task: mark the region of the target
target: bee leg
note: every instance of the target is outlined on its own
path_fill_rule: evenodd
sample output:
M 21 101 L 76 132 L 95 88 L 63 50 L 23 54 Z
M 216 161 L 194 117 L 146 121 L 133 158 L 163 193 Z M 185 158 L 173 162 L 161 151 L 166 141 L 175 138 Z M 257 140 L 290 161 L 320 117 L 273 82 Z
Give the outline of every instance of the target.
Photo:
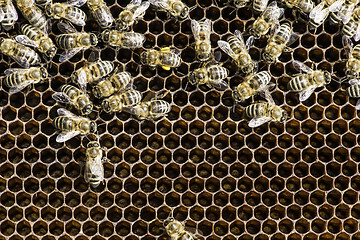
M 296 23 L 298 23 L 298 15 L 296 9 L 293 8 L 292 10 L 292 14 L 294 18 Z

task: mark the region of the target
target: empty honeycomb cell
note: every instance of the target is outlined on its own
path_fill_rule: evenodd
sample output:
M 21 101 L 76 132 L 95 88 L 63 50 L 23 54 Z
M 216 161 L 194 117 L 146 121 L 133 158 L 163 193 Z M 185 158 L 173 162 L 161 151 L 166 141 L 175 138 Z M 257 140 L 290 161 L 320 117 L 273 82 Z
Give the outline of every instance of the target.
M 33 232 L 37 235 L 41 236 L 45 235 L 48 231 L 48 226 L 45 222 L 41 221 L 37 221 L 33 226 Z M 43 239 L 45 239 L 44 237 Z
M 18 207 L 12 207 L 8 212 L 10 220 L 16 222 L 22 219 L 23 217 L 23 213 L 22 209 L 21 209 Z
M 30 136 L 29 136 L 25 134 L 18 136 L 16 140 L 17 146 L 21 149 L 23 149 L 29 147 L 31 144 L 31 140 Z
M 302 62 L 306 61 L 306 60 L 308 57 L 308 53 L 305 49 L 299 48 L 298 48 L 294 50 L 293 55 L 294 60 L 297 60 Z
M 176 134 L 180 135 L 184 135 L 188 130 L 188 125 L 185 121 L 181 120 L 174 123 L 173 130 Z M 197 130 L 198 130 L 202 131 L 203 127 L 197 125 L 197 121 L 195 121 L 190 124 L 190 132 L 194 134 L 198 134 Z
M 46 221 L 50 221 L 54 219 L 56 215 L 56 213 L 55 209 L 48 206 L 42 209 L 41 210 L 41 218 Z M 35 212 L 30 214 L 37 216 L 34 220 L 38 218 L 39 213 L 37 211 L 33 211 Z M 66 213 L 62 214 L 61 213 L 61 217 L 60 215 L 59 218 L 66 219 L 65 217 Z M 69 219 L 68 217 L 67 221 Z M 36 210 L 38 209 L 33 209 Z M 59 212 L 60 214 L 60 211 Z
M 342 229 L 342 224 L 340 220 L 335 218 L 331 219 L 328 223 L 328 230 L 332 233 L 339 233 Z

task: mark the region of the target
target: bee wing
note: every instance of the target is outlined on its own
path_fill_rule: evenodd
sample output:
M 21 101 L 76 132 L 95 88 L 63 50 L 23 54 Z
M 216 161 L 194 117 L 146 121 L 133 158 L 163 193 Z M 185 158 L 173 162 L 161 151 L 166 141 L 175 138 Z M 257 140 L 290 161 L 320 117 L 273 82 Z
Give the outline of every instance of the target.
M 247 51 L 251 46 L 253 46 L 254 41 L 254 37 L 252 36 L 250 36 L 247 40 L 245 44 L 245 47 Z
M 230 44 L 229 43 L 222 40 L 220 40 L 216 43 L 218 43 L 218 45 L 220 48 L 221 49 L 227 54 L 231 57 L 234 58 L 236 55 L 235 54 L 230 47 Z
M 341 12 L 344 12 L 341 14 L 341 18 L 343 23 L 344 24 L 348 23 L 352 17 L 353 9 L 354 11 L 355 5 L 353 4 L 351 5 L 344 9 L 345 10 Z
M 329 10 L 331 12 L 336 12 L 340 10 L 342 6 L 345 2 L 345 0 L 339 0 L 337 1 L 336 1 L 332 4 L 330 5 Z
M 31 40 L 28 36 L 24 35 L 17 35 L 15 38 L 15 39 L 17 42 L 27 46 L 33 47 L 37 48 L 39 46 L 35 41 Z
M 140 5 L 135 11 L 133 15 L 133 16 L 135 19 L 140 16 L 149 8 L 150 4 L 147 0 L 146 2 L 142 2 L 141 5 L 139 4 L 136 5 Z M 141 1 L 142 0 L 138 1 L 141 2 Z
M 9 93 L 12 94 L 16 93 L 20 91 L 31 84 L 34 81 L 25 81 L 20 84 L 16 86 L 12 87 L 9 89 Z
M 342 43 L 345 50 L 346 55 L 349 59 L 349 57 L 351 54 L 353 48 L 353 44 L 349 37 L 345 36 L 343 36 L 342 39 Z
M 359 99 L 356 104 L 356 109 L 359 110 L 360 110 L 360 99 Z
M 259 11 L 264 11 L 266 8 L 268 4 L 268 1 L 270 0 L 260 0 L 258 3 L 260 7 L 261 8 L 257 10 Z
M 82 90 L 85 91 L 86 91 L 87 81 L 86 75 L 85 71 L 81 71 L 78 76 L 78 83 Z
M 86 182 L 89 182 L 90 181 L 89 177 L 91 174 L 89 164 L 90 166 L 90 161 L 87 160 L 85 164 L 84 174 L 84 178 Z
M 3 72 L 7 75 L 9 75 L 15 73 L 24 73 L 28 71 L 28 69 L 18 68 L 11 68 L 7 69 Z
M 228 89 L 229 87 L 227 83 L 223 80 L 219 80 L 221 81 L 212 81 L 210 82 L 212 86 L 218 89 L 219 90 L 223 90 L 221 91 Z
M 5 15 L 4 14 L 4 18 L 6 14 L 8 16 L 12 16 L 12 20 L 16 22 L 18 19 L 18 15 L 14 5 L 13 5 L 11 1 L 7 1 L 7 5 L 5 6 L 3 10 Z
M 59 58 L 59 62 L 63 62 L 71 58 L 79 52 L 82 48 L 77 48 L 70 50 L 66 50 L 61 54 Z
M 287 43 L 285 44 L 288 46 L 289 46 L 295 42 L 299 37 L 299 34 L 297 33 L 292 33 Z
M 73 131 L 69 132 L 63 133 L 65 132 L 63 132 L 59 134 L 56 138 L 56 142 L 61 143 L 59 142 L 64 142 L 78 135 L 79 133 L 80 135 L 80 131 Z
M 58 115 L 61 116 L 65 116 L 73 118 L 77 120 L 78 120 L 82 119 L 71 112 L 67 110 L 64 108 L 59 108 L 57 111 Z
M 313 19 L 315 23 L 322 23 L 326 17 L 327 17 L 329 13 L 329 9 L 327 8 L 323 9 L 323 10 L 318 12 L 317 14 Z
M 323 1 L 313 8 L 309 14 L 309 18 L 314 19 L 318 13 L 320 11 L 324 8 L 325 4 L 325 1 Z
M 20 65 L 25 68 L 29 68 L 30 67 L 30 63 L 29 63 L 27 58 L 13 55 L 10 57 Z
M 2 22 L 5 16 L 5 14 L 3 10 L 4 9 L 0 9 L 0 22 Z
M 140 105 L 136 105 L 128 107 L 123 107 L 122 110 L 123 111 L 128 113 L 132 115 L 136 115 L 136 108 Z
M 238 38 L 241 43 L 242 47 L 245 48 L 246 46 L 244 39 L 241 32 L 239 30 L 235 30 L 234 33 L 234 35 Z
M 355 35 L 354 34 L 354 39 L 356 42 L 360 40 L 360 24 L 358 24 Z
M 298 71 L 301 72 L 303 71 L 307 73 L 313 73 L 313 70 L 303 63 L 296 60 L 294 60 L 293 63 L 294 68 Z
M 69 23 L 61 22 L 60 21 L 57 25 L 58 29 L 63 33 L 76 33 L 77 31 L 73 25 Z
M 304 90 L 300 92 L 299 97 L 299 99 L 301 102 L 304 101 L 309 98 L 314 91 L 317 87 L 317 85 L 313 85 Z
M 271 121 L 271 117 L 265 116 L 264 117 L 254 118 L 249 121 L 248 126 L 252 128 L 257 127 L 267 122 Z
M 57 92 L 53 94 L 52 97 L 55 101 L 58 101 L 62 103 L 69 103 L 70 101 L 70 100 L 69 96 L 62 92 Z
M 142 0 L 131 0 L 129 4 L 131 4 L 137 6 L 141 4 Z
M 170 9 L 170 7 L 167 0 L 149 0 L 150 4 L 151 4 L 158 8 L 164 9 L 168 10 L 166 9 Z
M 66 3 L 73 6 L 80 7 L 84 5 L 87 1 L 88 0 L 70 0 Z
M 360 80 L 358 79 L 352 79 L 347 82 L 351 85 L 360 85 Z
M 193 20 L 191 20 L 191 29 L 195 39 L 198 39 L 200 30 L 200 25 L 197 21 Z

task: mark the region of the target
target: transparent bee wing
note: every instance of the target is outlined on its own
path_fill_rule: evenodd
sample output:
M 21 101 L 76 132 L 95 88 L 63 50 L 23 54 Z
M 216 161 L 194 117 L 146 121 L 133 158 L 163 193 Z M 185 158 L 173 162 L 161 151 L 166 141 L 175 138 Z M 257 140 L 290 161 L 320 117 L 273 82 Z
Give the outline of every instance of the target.
M 322 9 L 324 10 L 318 12 L 317 14 L 313 19 L 315 23 L 322 23 L 328 15 L 329 14 L 329 10 L 327 7 L 326 9 Z
M 59 58 L 59 62 L 63 62 L 71 58 L 75 55 L 80 51 L 81 51 L 82 48 L 77 48 L 70 50 L 66 50 L 61 54 Z
M 57 112 L 59 116 L 63 116 L 72 117 L 78 119 L 79 117 L 74 114 L 73 113 L 69 111 L 64 108 L 59 108 L 57 111 Z
M 78 83 L 81 89 L 84 91 L 86 90 L 87 83 L 87 79 L 85 71 L 80 71 L 79 75 L 78 76 Z
M 351 54 L 353 48 L 353 44 L 349 37 L 345 36 L 343 36 L 342 39 L 342 44 L 345 50 L 346 55 L 349 59 L 349 57 Z
M 150 4 L 154 5 L 155 7 L 168 10 L 169 8 L 170 10 L 170 7 L 167 0 L 149 0 Z
M 219 62 L 221 59 L 222 54 L 221 53 L 220 51 L 216 51 L 215 53 L 214 51 L 213 59 L 215 62 Z
M 241 32 L 239 30 L 235 30 L 234 33 L 234 34 L 239 40 L 240 41 L 243 48 L 246 48 L 246 45 L 243 37 Z
M 360 110 L 360 99 L 359 99 L 356 104 L 356 109 L 359 110 Z
M 114 22 L 114 20 L 111 13 L 109 8 L 108 7 L 104 7 L 100 10 L 96 11 L 93 12 L 95 18 L 99 20 L 98 21 L 102 23 L 106 23 L 110 25 Z
M 325 1 L 322 2 L 313 8 L 311 12 L 309 14 L 309 18 L 314 19 L 318 13 L 320 11 L 324 8 L 325 4 Z
M 360 24 L 358 24 L 355 35 L 354 34 L 354 39 L 356 42 L 360 40 Z
M 254 118 L 249 121 L 248 126 L 252 128 L 257 127 L 267 122 L 271 121 L 271 117 L 265 116 L 264 117 Z
M 8 1 L 8 4 L 6 6 L 6 12 L 5 10 L 7 16 L 11 15 L 12 16 L 12 20 L 16 22 L 18 19 L 18 15 L 16 10 L 14 6 L 11 1 Z
M 252 36 L 250 36 L 247 40 L 245 44 L 245 47 L 247 51 L 251 46 L 253 46 L 254 41 L 254 37 Z
M 0 9 L 0 22 L 2 22 L 5 16 L 5 14 L 3 10 L 4 9 Z
M 349 22 L 351 20 L 353 11 L 355 7 L 355 5 L 353 4 L 351 5 L 344 9 L 344 10 L 340 16 L 340 17 L 342 20 L 343 24 L 345 24 Z
M 24 35 L 17 35 L 15 38 L 15 39 L 17 42 L 27 46 L 33 47 L 37 48 L 39 46 L 35 41 L 31 40 L 28 36 Z
M 21 66 L 25 68 L 29 68 L 30 67 L 30 63 L 29 63 L 27 58 L 16 56 L 12 55 L 11 58 L 15 61 Z
M 200 24 L 195 20 L 191 20 L 191 29 L 195 39 L 198 39 L 200 30 Z
M 255 9 L 259 11 L 264 11 L 266 8 L 268 4 L 268 1 L 270 0 L 260 0 L 258 4 L 260 7 L 259 9 Z
M 63 142 L 64 142 L 80 134 L 80 131 L 70 131 L 72 132 L 60 133 L 56 138 L 56 142 L 60 143 Z
M 285 44 L 288 46 L 289 46 L 295 42 L 299 37 L 299 34 L 297 33 L 292 33 L 287 43 Z
M 147 0 L 146 2 L 142 2 L 141 5 L 139 4 L 136 5 L 140 5 L 135 11 L 133 15 L 134 19 L 135 19 L 140 16 L 149 8 L 150 4 Z M 140 1 L 141 3 L 141 0 Z
M 88 0 L 70 0 L 66 3 L 73 6 L 80 7 L 84 5 L 87 1 Z
M 58 101 L 62 103 L 70 103 L 70 99 L 69 96 L 62 92 L 57 92 L 53 94 L 52 97 L 55 101 Z
M 63 22 L 59 22 L 57 25 L 58 28 L 61 32 L 66 34 L 67 33 L 76 33 L 77 31 L 73 25 L 69 23 Z
M 30 85 L 33 81 L 25 81 L 20 84 L 16 86 L 10 88 L 9 91 L 10 94 L 13 94 L 18 92 Z
M 347 82 L 351 85 L 360 85 L 360 80 L 358 79 L 352 79 Z
M 342 6 L 345 2 L 345 0 L 337 0 L 339 1 L 335 1 L 329 8 L 329 11 L 332 12 L 336 12 L 340 10 Z
M 300 92 L 299 97 L 299 99 L 301 102 L 307 100 L 312 94 L 317 87 L 316 85 L 313 85 L 304 90 Z
M 7 69 L 3 72 L 7 75 L 9 75 L 15 73 L 24 73 L 28 71 L 28 69 L 18 68 L 11 68 Z
M 135 5 L 136 6 L 141 4 L 142 0 L 131 0 L 129 4 Z
M 218 43 L 218 45 L 220 48 L 221 49 L 228 55 L 233 58 L 236 56 L 234 52 L 232 50 L 228 42 L 222 41 L 224 40 L 220 40 L 216 43 Z
M 137 116 L 136 115 L 137 110 L 136 109 L 141 105 L 139 104 L 134 106 L 128 107 L 123 107 L 122 110 L 123 111 L 128 113 L 132 115 L 133 115 Z
M 313 70 L 303 63 L 296 60 L 294 60 L 293 63 L 294 68 L 298 71 L 301 72 L 303 71 L 307 73 L 313 73 Z
M 146 102 L 151 100 L 155 98 L 156 98 L 157 94 L 156 96 L 155 92 L 151 91 L 147 93 L 143 99 L 142 102 Z
M 219 90 L 223 90 L 221 91 L 228 89 L 229 87 L 227 83 L 223 80 L 219 80 L 221 81 L 212 81 L 210 82 L 212 86 L 218 89 Z

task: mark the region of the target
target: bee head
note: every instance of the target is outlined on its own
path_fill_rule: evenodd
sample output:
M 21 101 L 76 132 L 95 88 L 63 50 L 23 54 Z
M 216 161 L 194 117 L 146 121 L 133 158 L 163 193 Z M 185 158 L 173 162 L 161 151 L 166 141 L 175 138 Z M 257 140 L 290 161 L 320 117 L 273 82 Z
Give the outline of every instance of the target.
M 87 115 L 90 114 L 93 108 L 92 104 L 88 103 L 90 104 L 86 104 L 81 110 L 81 112 L 83 115 Z
M 97 129 L 97 125 L 95 121 L 91 121 L 90 124 L 90 133 L 95 133 Z
M 45 69 L 47 68 L 41 67 L 40 69 L 41 73 L 41 77 L 45 79 L 46 77 L 47 79 L 48 74 L 47 70 Z
M 194 85 L 195 83 L 196 85 L 196 80 L 195 75 L 197 75 L 193 72 L 191 72 L 189 76 L 189 82 Z
M 267 52 L 264 52 L 263 55 L 264 60 L 269 63 L 274 62 L 274 58 Z
M 282 110 L 282 115 L 280 119 L 280 122 L 283 122 L 287 120 L 288 116 L 287 112 L 284 110 Z
M 233 89 L 232 96 L 234 99 L 234 100 L 239 102 L 243 101 L 243 100 L 239 92 L 235 89 L 234 91 Z
M 350 79 L 359 77 L 359 73 L 351 70 L 346 70 L 345 75 L 346 73 L 347 78 L 349 78 Z
M 180 14 L 180 18 L 182 18 L 183 19 L 187 17 L 189 13 L 189 11 L 188 7 L 184 7 Z
M 5 39 L 2 37 L 0 39 L 0 44 L 4 42 Z
M 71 76 L 71 79 L 74 83 L 77 82 L 78 78 L 78 73 L 77 72 L 73 72 Z
M 102 107 L 104 111 L 108 113 L 111 112 L 110 104 L 108 100 L 104 100 L 102 103 Z
M 249 31 L 250 35 L 254 36 L 254 38 L 260 38 L 260 36 L 255 30 L 252 26 Z
M 126 23 L 126 22 L 121 19 L 117 19 L 116 21 L 116 25 L 117 29 L 122 30 L 126 30 L 128 27 Z
M 246 1 L 238 0 L 234 0 L 234 5 L 238 8 L 240 8 L 246 6 L 247 1 L 246 3 Z
M 164 227 L 166 227 L 171 223 L 175 221 L 174 218 L 169 218 L 165 220 L 164 223 Z
M 51 58 L 55 56 L 57 49 L 55 46 L 53 47 L 45 53 L 47 57 Z
M 97 36 L 93 33 L 91 33 L 90 36 L 90 43 L 92 46 L 96 46 L 98 44 L 98 40 Z
M 47 4 L 45 7 L 45 13 L 49 16 L 53 15 L 52 14 L 52 11 L 51 4 Z
M 327 71 L 324 72 L 325 79 L 325 83 L 328 84 L 331 82 L 331 74 Z
M 88 143 L 87 148 L 100 147 L 99 143 L 96 141 L 92 141 Z
M 106 29 L 108 30 L 103 31 L 102 36 L 102 40 L 107 43 L 108 41 L 109 43 L 109 40 L 110 30 Z

